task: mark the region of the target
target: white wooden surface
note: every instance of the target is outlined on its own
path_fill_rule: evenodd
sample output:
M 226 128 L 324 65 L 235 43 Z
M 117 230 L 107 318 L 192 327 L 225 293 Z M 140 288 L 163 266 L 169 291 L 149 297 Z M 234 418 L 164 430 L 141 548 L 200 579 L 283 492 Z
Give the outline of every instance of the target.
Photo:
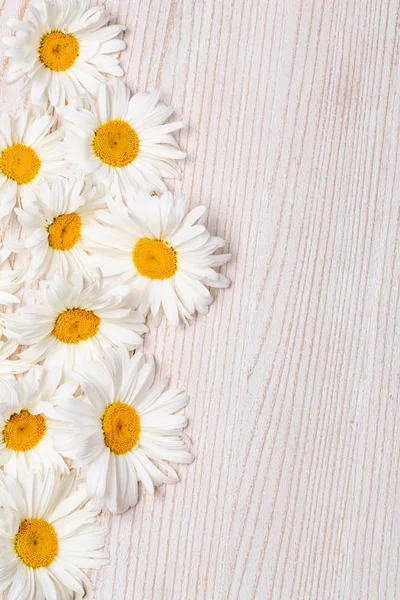
M 154 500 L 143 494 L 137 508 L 111 520 L 111 567 L 92 577 L 96 588 L 87 595 L 92 600 L 396 599 L 400 598 L 398 481 L 400 440 L 399 377 L 400 373 L 399 322 L 400 75 L 399 70 L 399 0 L 105 0 L 104 5 L 127 27 L 128 50 L 121 56 L 128 84 L 135 90 L 161 88 L 163 100 L 172 102 L 187 124 L 179 139 L 189 155 L 178 190 L 210 208 L 209 228 L 228 240 L 234 258 L 225 271 L 233 281 L 231 289 L 219 292 L 207 318 L 198 318 L 191 328 L 153 330 L 146 340 L 146 351 L 156 353 L 162 375 L 191 392 L 189 433 L 198 460 L 190 467 L 179 468 L 181 483 L 158 490 Z M 6 18 L 24 14 L 27 1 L 1 0 L 1 34 L 7 33 Z M 2 107 L 11 108 L 24 104 L 18 87 L 1 86 Z

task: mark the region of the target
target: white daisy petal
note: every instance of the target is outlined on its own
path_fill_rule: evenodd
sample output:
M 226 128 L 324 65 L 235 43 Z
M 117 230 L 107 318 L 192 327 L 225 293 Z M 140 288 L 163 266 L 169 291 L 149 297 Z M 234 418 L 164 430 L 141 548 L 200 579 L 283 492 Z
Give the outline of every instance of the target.
M 110 449 L 104 448 L 102 452 L 87 466 L 87 483 L 89 496 L 99 499 L 105 496 L 106 490 L 106 486 L 108 467 L 110 456 Z
M 179 480 L 178 476 L 172 477 L 165 474 L 152 462 L 141 448 L 138 448 L 136 452 L 132 456 L 135 461 L 135 468 L 137 469 L 138 462 L 142 465 L 142 471 L 145 470 L 148 474 L 151 479 L 153 485 L 157 487 L 165 483 L 168 484 L 172 484 L 177 483 Z
M 49 131 L 53 123 L 53 119 L 48 115 L 44 115 L 31 123 L 26 132 L 24 140 L 28 146 L 32 146 L 39 141 L 42 140 Z
M 36 577 L 36 584 L 42 595 L 47 600 L 58 600 L 58 595 L 56 586 L 54 582 L 47 569 L 37 569 L 35 573 Z
M 3 304 L 6 309 L 10 309 L 14 305 L 19 304 L 20 300 L 17 295 L 24 281 L 25 274 L 23 269 L 19 266 L 15 266 L 17 264 L 17 260 L 14 261 L 14 268 L 12 268 L 9 258 L 11 253 L 9 249 L 4 244 L 0 244 L 0 304 Z M 11 344 L 3 347 L 6 354 L 2 355 L 0 342 L 0 377 L 2 374 L 2 358 L 6 359 L 10 357 L 16 349 L 16 345 L 11 351 Z M 0 319 L 0 336 L 2 335 L 5 315 L 3 314 Z M 13 245 L 13 241 L 6 237 L 5 242 Z M 21 260 L 24 261 L 26 255 L 21 255 Z M 7 374 L 5 370 L 3 375 Z M 10 352 L 7 354 L 9 348 Z

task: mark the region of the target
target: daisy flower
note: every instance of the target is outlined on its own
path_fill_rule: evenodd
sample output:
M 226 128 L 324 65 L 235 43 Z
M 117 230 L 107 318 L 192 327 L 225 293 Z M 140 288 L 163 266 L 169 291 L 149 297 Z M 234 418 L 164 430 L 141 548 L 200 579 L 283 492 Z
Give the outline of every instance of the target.
M 130 97 L 130 92 L 121 81 L 113 79 L 99 87 L 97 107 L 93 112 L 68 106 L 63 113 L 66 130 L 65 147 L 68 158 L 71 163 L 83 168 L 85 174 L 92 174 L 95 181 L 101 181 L 113 194 L 126 196 L 131 190 L 140 188 L 146 191 L 163 191 L 167 189 L 162 178 L 175 178 L 180 175 L 174 160 L 184 158 L 185 154 L 179 150 L 177 143 L 171 133 L 182 127 L 182 122 L 164 123 L 173 111 L 172 107 L 167 107 L 159 102 L 159 93 L 137 93 Z
M 111 17 L 103 6 L 90 7 L 88 0 L 43 0 L 37 0 L 29 6 L 28 18 L 24 21 L 12 19 L 7 24 L 16 31 L 16 35 L 3 40 L 7 48 L 5 53 L 9 60 L 6 78 L 7 83 L 13 83 L 26 75 L 28 79 L 25 89 L 30 93 L 30 103 L 47 108 L 48 103 L 56 108 L 61 107 L 79 97 L 96 94 L 99 84 L 106 79 L 101 73 L 117 76 L 123 75 L 123 71 L 119 65 L 118 53 L 126 47 L 126 43 L 116 37 L 126 28 L 122 25 L 107 25 Z
M 12 377 L 17 374 L 23 373 L 29 369 L 31 365 L 21 360 L 17 359 L 11 359 L 10 357 L 14 354 L 18 347 L 18 342 L 12 340 L 0 341 L 0 378 L 8 377 Z
M 101 190 L 92 186 L 85 186 L 83 181 L 76 180 L 68 181 L 56 180 L 51 187 L 45 182 L 41 185 L 38 196 L 32 195 L 31 199 L 24 201 L 24 209 L 16 209 L 18 218 L 27 235 L 24 244 L 31 254 L 31 278 L 50 277 L 57 273 L 66 277 L 79 270 L 87 271 L 86 231 L 94 217 L 96 211 L 105 205 L 104 196 Z
M 225 243 L 221 238 L 211 236 L 201 221 L 205 218 L 205 207 L 200 206 L 187 213 L 187 202 L 180 198 L 174 203 L 172 196 L 168 191 L 159 198 L 140 192 L 134 197 L 128 198 L 127 204 L 109 200 L 109 211 L 99 211 L 97 215 L 99 224 L 93 226 L 89 234 L 94 255 L 92 259 L 94 265 L 100 266 L 105 276 L 121 277 L 122 282 L 132 284 L 133 306 L 145 315 L 150 310 L 155 315 L 164 313 L 170 323 L 177 325 L 180 317 L 185 322 L 191 319 L 195 311 L 205 315 L 213 299 L 207 287 L 225 288 L 229 285 L 228 279 L 213 269 L 224 264 L 230 259 L 230 254 L 214 254 L 215 250 L 224 247 Z
M 56 403 L 65 401 L 72 397 L 77 388 L 77 384 L 69 382 L 59 387 L 62 372 L 61 367 L 46 372 L 41 366 L 35 366 L 26 375 L 23 382 L 7 379 L 0 379 L 0 466 L 4 467 L 5 472 L 10 474 L 17 478 L 24 478 L 31 472 L 39 470 L 43 471 L 50 468 L 64 472 L 68 472 L 68 467 L 58 452 L 53 449 L 52 439 L 57 430 L 57 422 L 54 422 L 51 415 Z
M 87 500 L 86 492 L 82 489 L 76 490 L 76 478 L 74 473 L 62 476 L 50 470 L 44 475 L 39 473 L 29 474 L 19 482 L 10 475 L 0 474 L 0 524 L 0 590 L 8 590 L 7 600 L 73 600 L 75 592 L 81 597 L 84 593 L 84 585 L 90 584 L 89 579 L 81 569 L 98 569 L 109 564 L 108 554 L 103 549 L 108 529 L 98 523 L 98 512 Z
M 77 466 L 85 467 L 89 496 L 113 512 L 123 512 L 138 502 L 138 480 L 150 494 L 154 494 L 154 487 L 166 483 L 176 483 L 178 476 L 163 460 L 189 464 L 194 460 L 186 448 L 182 433 L 187 423 L 186 416 L 173 414 L 187 405 L 188 399 L 186 392 L 176 389 L 165 391 L 166 381 L 153 385 L 154 375 L 154 360 L 146 362 L 142 354 L 136 353 L 131 359 L 124 347 L 108 351 L 108 360 L 99 360 L 86 363 L 81 371 L 72 375 L 80 384 L 87 397 L 86 403 L 73 398 L 57 408 L 57 414 L 63 424 L 56 442 L 58 450 L 65 456 L 72 458 Z M 161 471 L 159 466 L 170 471 L 170 476 Z
M 20 344 L 31 346 L 19 355 L 22 359 L 34 364 L 44 360 L 47 368 L 55 368 L 61 365 L 65 376 L 73 369 L 89 360 L 102 356 L 107 347 L 122 345 L 131 350 L 142 343 L 141 335 L 148 331 L 142 315 L 131 309 L 131 302 L 125 285 L 112 290 L 104 287 L 101 277 L 97 276 L 92 282 L 85 282 L 81 274 L 77 273 L 68 280 L 57 275 L 51 280 L 42 280 L 39 284 L 39 291 L 32 293 L 38 304 L 22 306 L 16 313 L 5 315 L 7 325 L 6 334 L 9 338 L 17 340 Z
M 43 115 L 36 118 L 29 115 L 27 111 L 21 111 L 18 117 L 12 118 L 4 112 L 0 117 L 0 218 L 8 217 L 14 207 L 22 201 L 27 190 L 32 189 L 37 190 L 39 185 L 44 179 L 53 180 L 61 176 L 68 178 L 71 174 L 64 159 L 64 155 L 60 141 L 64 134 L 61 127 L 50 134 L 50 130 L 55 121 L 50 115 Z

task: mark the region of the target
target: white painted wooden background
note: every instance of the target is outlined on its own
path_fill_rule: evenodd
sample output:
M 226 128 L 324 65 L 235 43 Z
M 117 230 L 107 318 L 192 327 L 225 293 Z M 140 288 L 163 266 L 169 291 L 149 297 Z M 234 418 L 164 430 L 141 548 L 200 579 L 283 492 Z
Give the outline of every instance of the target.
M 180 484 L 159 489 L 154 500 L 144 493 L 137 508 L 111 520 L 111 566 L 92 578 L 96 588 L 87 595 L 92 600 L 296 600 L 400 599 L 399 551 L 400 349 L 399 295 L 400 275 L 399 233 L 400 159 L 399 0 L 105 0 L 114 17 L 128 26 L 125 36 L 129 48 L 121 55 L 127 82 L 134 90 L 161 89 L 163 101 L 172 102 L 187 124 L 179 139 L 188 156 L 178 190 L 190 196 L 192 205 L 208 205 L 210 231 L 228 239 L 234 258 L 224 272 L 234 281 L 231 289 L 219 292 L 207 318 L 197 318 L 193 327 L 175 329 L 162 326 L 148 336 L 145 349 L 156 354 L 162 375 L 191 392 L 189 433 L 198 460 L 190 467 L 179 467 Z M 27 1 L 1 0 L 1 34 L 7 33 L 6 18 L 24 15 Z M 17 87 L 1 86 L 2 107 L 14 109 L 25 103 Z

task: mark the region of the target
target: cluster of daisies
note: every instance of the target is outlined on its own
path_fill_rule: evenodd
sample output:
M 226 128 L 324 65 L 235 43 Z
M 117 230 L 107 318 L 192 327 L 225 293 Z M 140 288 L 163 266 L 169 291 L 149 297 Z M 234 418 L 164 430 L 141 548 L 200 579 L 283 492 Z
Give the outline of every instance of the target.
M 167 191 L 165 180 L 180 176 L 176 161 L 185 158 L 173 135 L 183 124 L 169 120 L 173 109 L 161 103 L 157 92 L 132 94 L 120 79 L 119 54 L 126 46 L 119 36 L 125 27 L 110 23 L 110 16 L 102 6 L 91 7 L 85 0 L 33 0 L 25 19 L 9 21 L 14 34 L 5 39 L 8 83 L 23 79 L 32 108 L 13 117 L 3 112 L 0 119 L 0 216 L 3 232 L 0 254 L 0 302 L 4 307 L 0 317 L 0 587 L 16 600 L 71 599 L 75 594 L 82 595 L 88 579 L 82 569 L 98 569 L 109 562 L 106 546 L 107 529 L 100 523 L 99 514 L 104 508 L 118 514 L 137 504 L 139 481 L 150 494 L 162 483 L 175 483 L 179 478 L 168 462 L 187 464 L 194 460 L 184 441 L 185 416 L 179 412 L 187 405 L 188 395 L 180 389 L 168 389 L 165 381 L 155 382 L 154 360 L 141 352 L 148 314 L 153 325 L 164 319 L 174 325 L 191 322 L 196 312 L 206 314 L 213 299 L 208 288 L 228 287 L 228 280 L 215 270 L 231 258 L 223 252 L 224 240 L 210 235 L 205 226 L 205 207 L 189 210 L 186 200 Z M 22 230 L 18 239 L 5 235 L 6 226 L 17 219 Z

